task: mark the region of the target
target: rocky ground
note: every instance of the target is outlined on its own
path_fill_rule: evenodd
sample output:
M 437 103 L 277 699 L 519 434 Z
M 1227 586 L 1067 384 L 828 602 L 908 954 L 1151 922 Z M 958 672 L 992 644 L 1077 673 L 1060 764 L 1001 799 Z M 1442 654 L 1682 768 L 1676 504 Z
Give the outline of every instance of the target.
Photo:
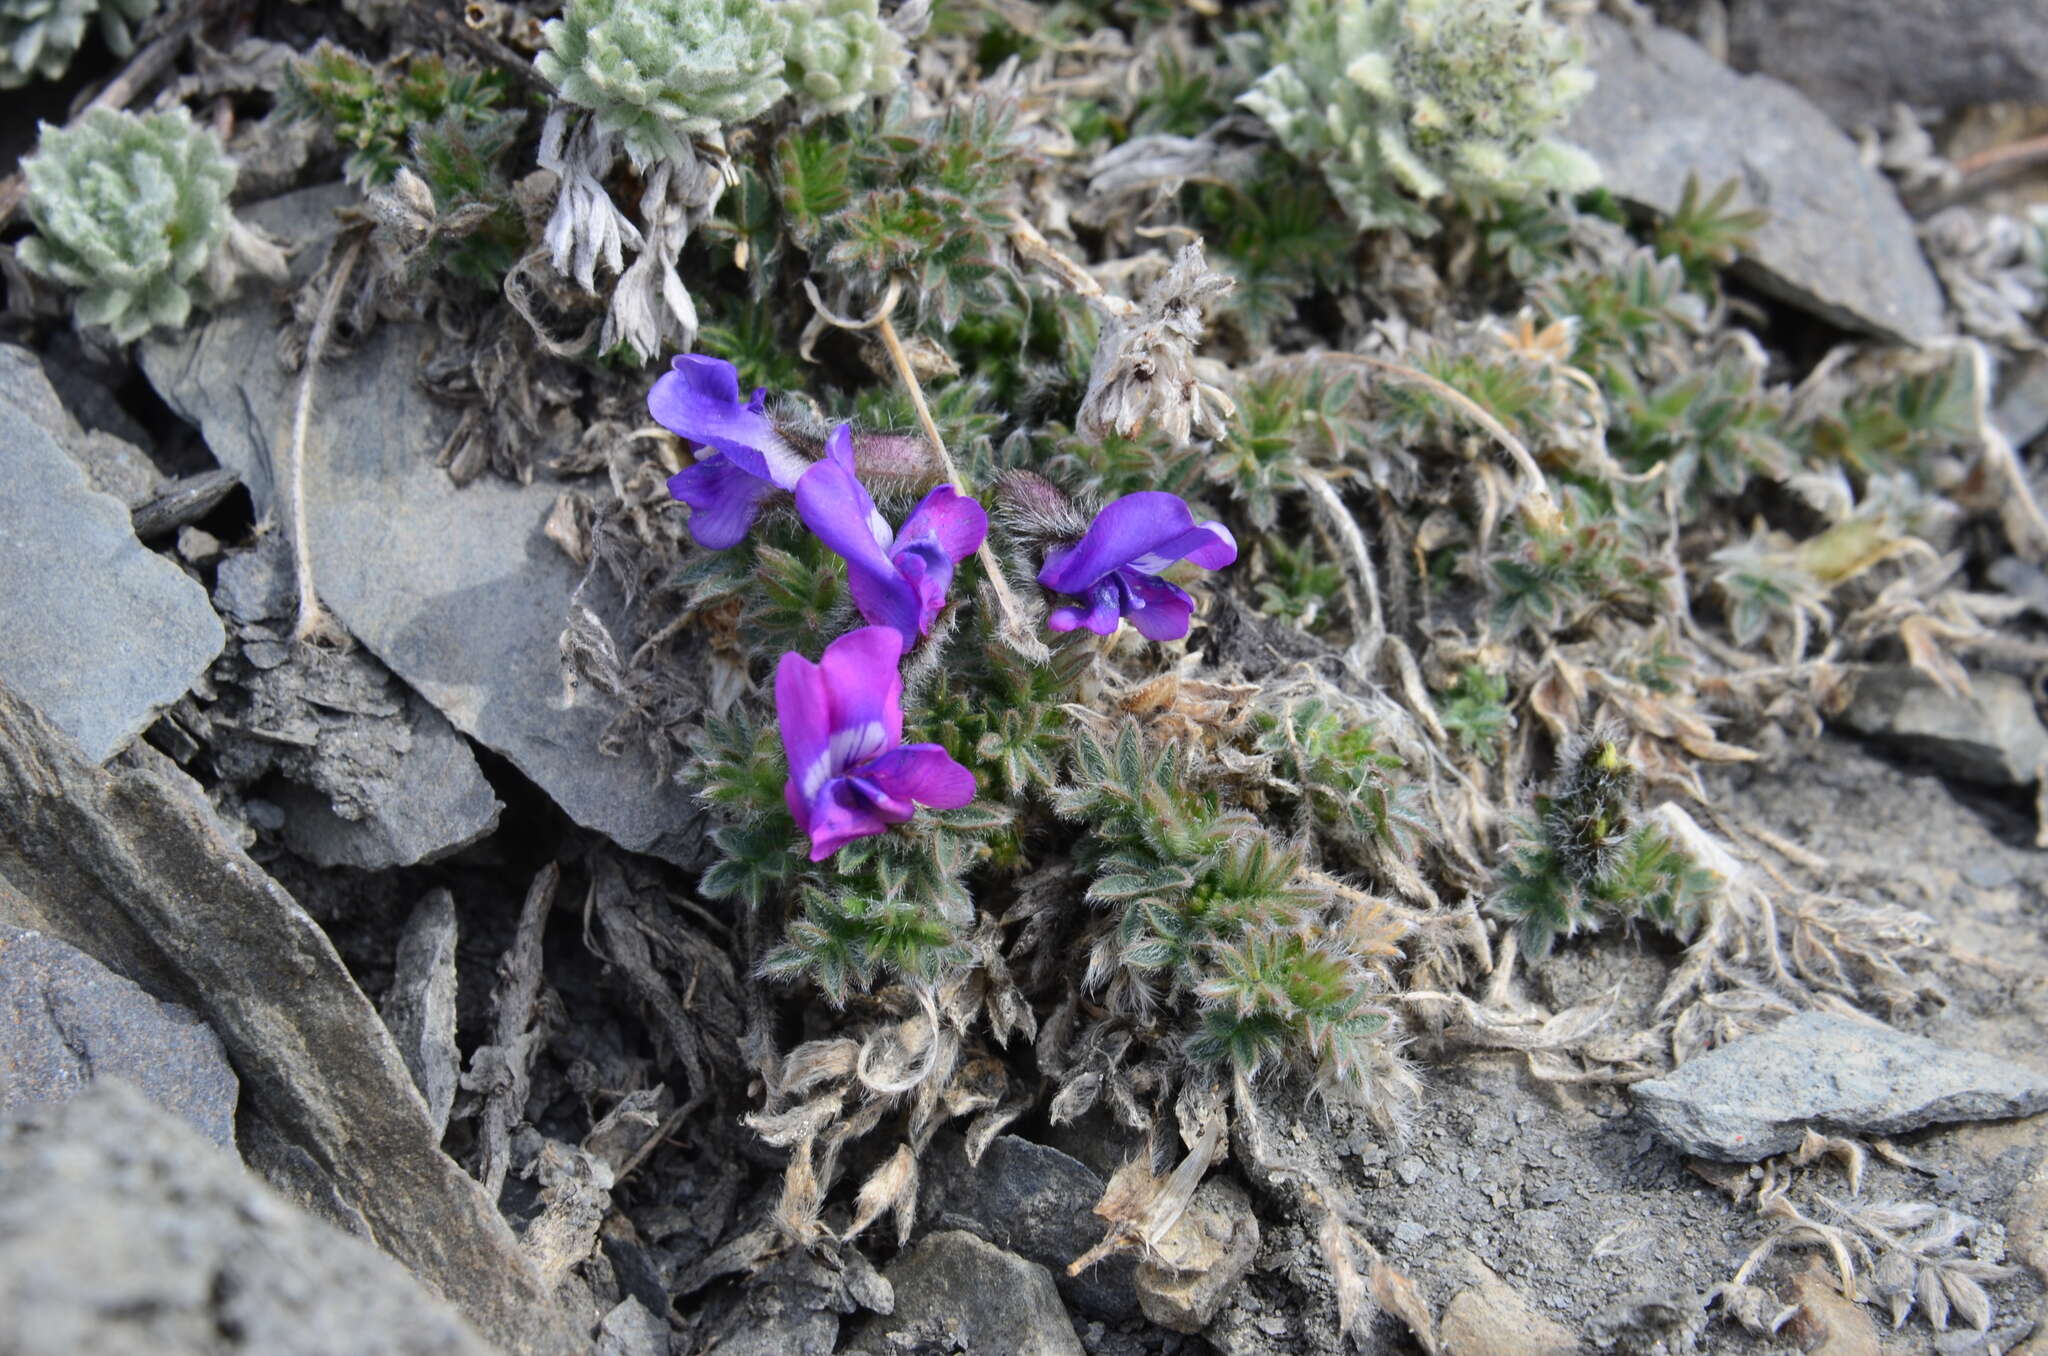
M 628 719 L 578 644 L 637 635 L 647 609 L 590 518 L 635 502 L 611 447 L 641 436 L 610 369 L 578 386 L 528 344 L 515 382 L 478 393 L 492 338 L 445 322 L 367 325 L 318 367 L 297 561 L 277 458 L 302 395 L 303 314 L 362 195 L 338 180 L 336 153 L 277 147 L 241 215 L 291 247 L 292 278 L 123 349 L 91 342 L 10 280 L 0 370 L 0 1352 L 927 1354 L 1315 1353 L 2048 1353 L 2048 905 L 2047 548 L 2028 538 L 2017 492 L 1956 469 L 1958 571 L 1989 631 L 1961 690 L 1907 637 L 1858 650 L 1840 699 L 1728 716 L 1757 756 L 1706 737 L 1695 796 L 1661 785 L 1727 890 L 1769 921 L 1720 951 L 1647 926 L 1611 926 L 1532 957 L 1469 909 L 1491 966 L 1402 996 L 1400 1038 L 1421 1086 L 1390 1121 L 1279 1070 L 1224 1091 L 1190 1080 L 1145 1135 L 1111 1095 L 1070 1116 L 1068 1092 L 1099 1073 L 1052 1063 L 1055 1004 L 968 1050 L 913 1153 L 790 1098 L 792 1050 L 884 1079 L 912 1062 L 886 994 L 857 995 L 843 1014 L 751 973 L 781 920 L 700 890 L 715 825 L 675 769 L 687 754 Z M 2020 146 L 2048 120 L 2048 21 L 2014 4 L 1580 6 L 1597 87 L 1568 130 L 1603 163 L 1615 208 L 1669 215 L 1698 181 L 1736 180 L 1772 214 L 1728 276 L 1736 308 L 1787 382 L 1810 373 L 1835 343 L 1989 347 L 2002 364 L 1975 402 L 2035 497 L 2048 500 L 2048 375 L 2040 354 L 2041 301 L 1999 292 L 1993 266 L 1929 227 L 1942 196 L 2017 209 L 2048 192 L 2024 173 L 1972 198 L 1970 138 Z M 1297 658 L 1385 695 L 1331 646 L 1219 600 L 1189 653 L 1237 678 Z M 263 53 L 205 51 L 182 78 L 192 91 L 261 89 Z M 493 418 L 499 443 L 579 449 L 497 473 L 450 475 Z M 693 639 L 663 676 L 672 693 L 748 683 Z M 305 569 L 349 644 L 312 647 L 293 635 Z M 1709 975 L 1677 1019 L 1673 980 L 1712 966 L 1802 977 L 1768 993 Z M 0 165 L 33 141 L 14 112 L 0 115 Z M 1137 1179 L 1180 1207 L 1157 1215 L 1129 1206 Z M 1915 197 L 1917 170 L 1961 164 L 1960 178 Z M 1136 1219 L 1142 1245 L 1097 1247 Z M 1524 692 L 1522 729 L 1551 718 Z

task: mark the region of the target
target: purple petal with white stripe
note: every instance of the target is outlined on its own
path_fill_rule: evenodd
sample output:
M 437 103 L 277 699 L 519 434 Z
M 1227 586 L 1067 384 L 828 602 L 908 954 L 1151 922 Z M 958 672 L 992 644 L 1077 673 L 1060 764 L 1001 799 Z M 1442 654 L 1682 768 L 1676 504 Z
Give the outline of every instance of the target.
M 1083 627 L 1105 636 L 1115 631 L 1118 617 L 1128 618 L 1139 632 L 1152 640 L 1175 640 L 1186 636 L 1194 604 L 1186 591 L 1157 577 L 1181 559 L 1212 571 L 1235 562 L 1238 549 L 1229 530 L 1215 520 L 1197 523 L 1185 502 L 1175 495 L 1155 490 L 1127 494 L 1103 508 L 1078 542 L 1050 552 L 1037 579 L 1050 590 L 1084 599 L 1084 605 L 1057 607 L 1048 618 L 1048 627 L 1059 632 Z

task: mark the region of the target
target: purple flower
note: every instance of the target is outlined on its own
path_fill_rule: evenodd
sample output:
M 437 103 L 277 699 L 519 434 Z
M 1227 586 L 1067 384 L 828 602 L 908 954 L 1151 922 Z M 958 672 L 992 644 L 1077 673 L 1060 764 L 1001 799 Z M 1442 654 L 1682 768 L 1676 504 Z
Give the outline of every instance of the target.
M 1084 605 L 1057 607 L 1048 618 L 1048 627 L 1061 633 L 1080 627 L 1108 636 L 1125 617 L 1147 638 L 1157 641 L 1177 640 L 1187 634 L 1194 600 L 1182 589 L 1159 576 L 1182 558 L 1211 571 L 1233 563 L 1238 552 L 1231 532 L 1217 521 L 1195 523 L 1187 504 L 1175 494 L 1143 490 L 1123 496 L 1101 510 L 1080 540 L 1050 552 L 1037 580 L 1050 591 L 1080 597 Z
M 778 490 L 791 490 L 810 463 L 779 434 L 765 410 L 765 388 L 757 388 L 748 400 L 741 401 L 736 370 L 728 361 L 693 353 L 674 358 L 671 371 L 658 378 L 648 396 L 648 408 L 656 421 L 689 441 L 715 449 L 711 454 L 668 479 L 670 495 L 694 509 L 689 524 L 693 537 L 706 548 L 725 549 L 738 543 L 745 535 L 764 500 Z
M 895 628 L 906 651 L 927 633 L 944 603 L 955 565 L 975 551 L 986 535 L 989 519 L 981 506 L 946 483 L 934 488 L 912 511 L 893 534 L 857 475 L 850 428 L 842 423 L 827 440 L 827 456 L 804 473 L 796 486 L 797 509 L 805 525 L 826 545 L 847 561 L 850 592 L 860 613 L 869 623 Z
M 783 654 L 776 675 L 776 702 L 790 774 L 784 793 L 790 812 L 811 841 L 810 861 L 824 860 L 850 840 L 879 833 L 912 817 L 915 803 L 937 808 L 956 808 L 971 803 L 976 791 L 975 777 L 937 744 L 902 745 L 901 677 L 898 668 L 904 646 L 900 635 L 888 626 L 872 626 L 846 634 L 828 645 L 816 665 L 794 652 Z

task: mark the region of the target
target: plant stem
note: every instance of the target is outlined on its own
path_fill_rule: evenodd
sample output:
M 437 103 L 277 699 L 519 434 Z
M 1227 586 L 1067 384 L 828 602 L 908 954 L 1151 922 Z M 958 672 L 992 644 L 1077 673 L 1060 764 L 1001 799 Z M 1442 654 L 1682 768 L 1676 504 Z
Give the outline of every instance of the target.
M 931 445 L 947 480 L 963 495 L 972 494 L 971 485 L 960 472 L 946 448 L 889 313 L 885 309 L 876 322 L 877 331 L 909 395 L 921 427 Z M 1008 584 L 1006 574 L 985 536 L 976 553 L 1002 616 L 1001 629 L 1007 643 L 1028 659 L 1041 664 L 1050 658 L 1050 651 L 1034 634 Z
M 304 458 L 318 368 L 330 337 L 341 297 L 353 272 L 364 241 L 360 234 L 346 247 L 329 282 L 308 337 L 296 402 L 284 459 L 288 489 L 290 539 L 293 550 L 298 599 L 294 638 L 301 642 L 324 640 L 347 644 L 347 635 L 321 604 L 315 588 L 308 531 L 304 477 Z

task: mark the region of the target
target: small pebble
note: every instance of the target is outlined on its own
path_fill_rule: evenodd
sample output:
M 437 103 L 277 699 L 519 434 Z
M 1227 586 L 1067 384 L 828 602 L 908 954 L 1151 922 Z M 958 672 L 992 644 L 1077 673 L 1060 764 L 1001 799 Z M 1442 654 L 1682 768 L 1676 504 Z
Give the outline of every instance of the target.
M 1394 1172 L 1403 1185 L 1412 1186 L 1418 1183 L 1425 1174 L 1426 1169 L 1423 1161 L 1413 1155 L 1406 1155 L 1394 1163 Z

